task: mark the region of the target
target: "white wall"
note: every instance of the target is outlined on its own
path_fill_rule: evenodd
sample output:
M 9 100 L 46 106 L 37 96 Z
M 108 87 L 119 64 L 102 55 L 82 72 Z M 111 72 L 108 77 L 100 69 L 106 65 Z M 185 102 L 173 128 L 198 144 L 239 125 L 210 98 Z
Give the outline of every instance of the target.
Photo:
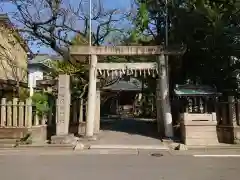
M 43 71 L 41 69 L 37 68 L 29 68 L 28 71 L 29 69 L 28 80 L 28 86 L 30 89 L 30 96 L 32 96 L 34 92 L 34 88 L 36 87 L 36 81 L 39 80 L 43 80 Z

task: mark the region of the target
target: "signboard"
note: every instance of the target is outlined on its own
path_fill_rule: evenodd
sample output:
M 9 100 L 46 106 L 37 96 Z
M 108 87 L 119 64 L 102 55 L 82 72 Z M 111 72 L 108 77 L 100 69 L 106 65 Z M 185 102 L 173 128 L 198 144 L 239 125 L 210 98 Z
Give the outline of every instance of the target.
M 90 46 L 71 46 L 70 49 L 70 54 L 74 56 L 79 55 L 92 55 L 90 54 L 99 55 L 116 55 L 120 56 L 129 55 L 127 56 L 134 55 L 159 55 L 163 53 L 163 47 L 161 46 Z
M 29 80 L 28 78 L 28 87 L 33 88 L 37 87 L 36 86 L 36 81 L 39 80 L 43 80 L 43 72 L 39 71 L 31 71 L 30 69 L 30 72 L 28 76 Z

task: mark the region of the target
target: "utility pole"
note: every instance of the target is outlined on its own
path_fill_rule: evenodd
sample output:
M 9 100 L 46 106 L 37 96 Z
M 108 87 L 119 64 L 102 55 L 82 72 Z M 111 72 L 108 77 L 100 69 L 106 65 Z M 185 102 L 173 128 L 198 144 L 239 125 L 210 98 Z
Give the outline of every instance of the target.
M 89 45 L 91 48 L 92 44 L 92 40 L 91 36 L 92 30 L 92 12 L 91 14 L 92 8 L 92 0 L 89 0 Z
M 158 57 L 159 71 L 159 78 L 157 83 L 159 88 L 158 90 L 159 90 L 160 101 L 159 113 L 161 113 L 161 117 L 164 125 L 165 136 L 169 138 L 171 138 L 173 137 L 173 133 L 172 118 L 170 102 L 169 95 L 169 84 L 168 65 L 168 56 L 166 55 L 162 55 Z M 166 10 L 165 21 L 166 21 L 165 26 L 165 43 L 166 49 L 168 46 L 168 32 L 169 28 L 168 23 L 168 0 L 165 0 L 165 6 Z M 161 122 L 159 126 L 161 126 L 162 123 Z M 158 127 L 159 130 L 162 128 Z
M 167 106 L 163 109 L 165 109 L 165 135 L 170 138 L 174 137 L 173 136 L 173 131 L 172 118 L 171 109 L 169 88 L 169 76 L 168 55 L 166 55 L 165 58 L 166 72 L 165 81 L 166 85 L 164 89 L 164 95 L 163 93 L 164 101 L 165 105 L 163 106 Z M 166 16 L 165 22 L 166 20 L 165 29 L 165 44 L 166 48 L 168 48 L 169 42 L 169 29 L 168 18 L 169 20 L 168 11 L 168 0 L 165 0 Z
M 91 54 L 89 60 L 90 60 L 89 75 L 88 97 L 87 110 L 86 132 L 86 134 L 87 137 L 92 137 L 94 133 L 95 112 L 96 106 L 96 82 L 97 84 L 96 77 L 96 71 L 97 61 L 97 57 L 95 54 Z M 92 44 L 92 40 L 91 36 L 92 30 L 92 8 L 92 2 L 93 1 L 89 0 L 89 45 L 91 48 Z

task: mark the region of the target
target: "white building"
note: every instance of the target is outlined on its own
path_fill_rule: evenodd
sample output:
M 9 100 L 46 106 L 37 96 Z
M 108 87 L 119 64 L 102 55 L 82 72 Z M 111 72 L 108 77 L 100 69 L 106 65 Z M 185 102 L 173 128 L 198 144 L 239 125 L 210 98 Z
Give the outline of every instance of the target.
M 30 96 L 32 96 L 34 92 L 34 88 L 36 88 L 37 84 L 37 80 L 44 80 L 45 78 L 46 73 L 50 72 L 51 71 L 51 67 L 48 65 L 50 64 L 49 62 L 53 60 L 60 60 L 60 58 L 55 56 L 51 56 L 43 54 L 44 55 L 38 55 L 34 58 L 28 61 L 28 73 L 29 71 L 28 78 L 28 86 L 30 89 Z

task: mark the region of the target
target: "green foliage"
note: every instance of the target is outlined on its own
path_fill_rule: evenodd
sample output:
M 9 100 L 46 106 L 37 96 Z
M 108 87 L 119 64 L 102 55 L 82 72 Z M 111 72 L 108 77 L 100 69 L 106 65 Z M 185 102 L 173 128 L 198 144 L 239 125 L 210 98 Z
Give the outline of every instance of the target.
M 29 96 L 29 90 L 26 88 L 24 88 L 20 87 L 19 90 L 19 99 L 22 100 L 26 100 Z
M 86 64 L 78 63 L 73 64 L 67 61 L 52 61 L 50 62 L 50 66 L 53 70 L 50 74 L 51 77 L 56 78 L 57 78 L 59 74 L 67 74 L 71 76 L 71 87 L 72 97 L 74 98 L 78 98 L 84 96 L 86 91 L 86 88 L 88 84 L 88 66 L 87 68 Z M 77 34 L 72 40 L 72 44 L 77 45 L 86 45 L 88 44 L 88 40 L 80 34 Z M 82 57 L 84 61 L 88 61 L 87 57 Z
M 87 38 L 85 38 L 90 36 L 88 35 L 85 37 L 84 38 L 81 34 L 77 34 L 72 40 L 72 44 L 75 45 L 88 45 L 89 43 Z
M 236 72 L 239 68 L 240 63 L 236 60 L 233 64 L 232 56 L 240 60 L 240 53 L 239 49 L 240 45 L 240 18 L 239 1 L 233 0 L 190 0 L 169 0 L 167 5 L 168 9 L 169 29 L 169 42 L 170 46 L 176 44 L 183 44 L 187 46 L 187 50 L 183 57 L 170 57 L 170 70 L 171 84 L 184 83 L 187 79 L 191 79 L 194 83 L 198 78 L 202 84 L 216 85 L 219 90 L 228 89 L 237 89 L 237 83 Z M 139 41 L 140 37 L 144 35 L 154 38 L 148 42 L 152 44 L 162 44 L 165 42 L 166 8 L 165 0 L 136 0 L 136 4 L 138 8 L 138 12 L 133 21 L 136 27 L 131 36 L 133 41 Z
M 52 61 L 51 63 L 51 67 L 55 70 L 51 73 L 55 76 L 58 76 L 60 74 L 65 74 L 72 75 L 86 71 L 86 69 L 83 65 L 76 63 L 78 64 L 72 64 L 66 61 Z
M 88 71 L 87 67 L 83 64 L 78 63 L 76 64 L 72 64 L 68 62 L 64 61 L 52 61 L 52 65 L 51 66 L 54 70 L 51 74 L 52 77 L 57 78 L 59 74 L 67 74 L 71 76 L 71 87 L 72 97 L 75 98 L 75 97 L 78 98 L 83 97 L 86 91 L 86 88 L 88 84 Z
M 141 3 L 138 10 L 138 14 L 136 19 L 139 24 L 138 25 L 139 29 L 142 31 L 143 31 L 148 27 L 149 21 L 147 6 L 147 4 L 145 3 Z
M 35 92 L 32 97 L 32 100 L 33 104 L 36 108 L 36 112 L 39 116 L 43 116 L 47 114 L 48 114 L 48 113 L 50 109 L 48 101 L 48 95 L 46 93 L 40 92 Z
M 193 80 L 200 79 L 202 83 L 213 85 L 216 85 L 220 90 L 227 89 L 236 89 L 236 79 L 233 75 L 238 66 L 232 64 L 232 57 L 239 58 L 239 47 L 240 43 L 238 37 L 240 31 L 239 24 L 239 10 L 236 6 L 233 1 L 214 1 L 200 0 L 198 1 L 193 1 L 187 4 L 186 8 L 182 10 L 175 10 L 175 15 L 178 19 L 174 21 L 174 30 L 170 33 L 174 34 L 172 41 L 175 42 L 182 42 L 188 46 L 188 52 L 183 56 L 182 75 L 180 81 L 189 78 Z

